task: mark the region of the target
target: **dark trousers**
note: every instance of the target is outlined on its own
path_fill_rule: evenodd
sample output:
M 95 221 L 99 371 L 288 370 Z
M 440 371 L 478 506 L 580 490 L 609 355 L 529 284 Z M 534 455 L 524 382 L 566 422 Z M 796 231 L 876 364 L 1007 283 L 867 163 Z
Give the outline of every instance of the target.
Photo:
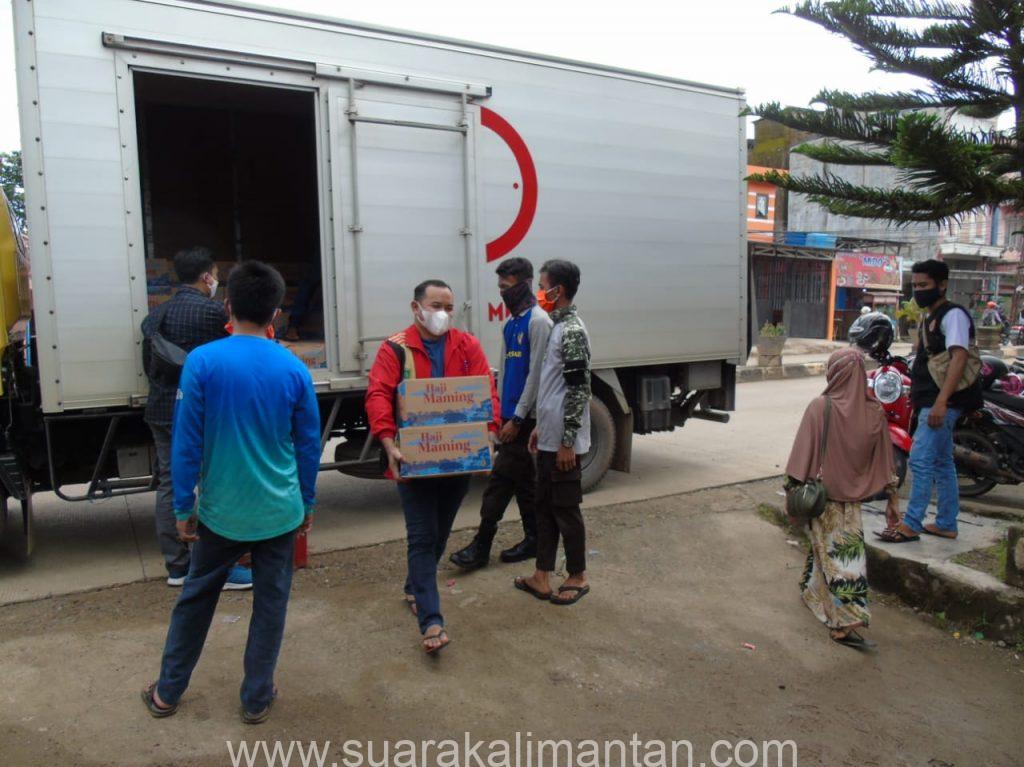
M 231 568 L 244 553 L 252 552 L 253 606 L 244 658 L 244 678 L 241 689 L 241 701 L 246 711 L 259 712 L 266 708 L 273 695 L 273 678 L 282 639 L 292 578 L 295 531 L 267 540 L 251 542 L 234 541 L 218 535 L 200 523 L 198 527 L 199 540 L 192 545 L 190 570 L 172 614 L 164 651 L 157 692 L 163 702 L 170 705 L 176 704 L 188 686 L 191 675 L 200 656 L 223 587 Z
M 168 573 L 177 574 L 187 570 L 189 566 L 189 549 L 178 536 L 173 506 L 173 490 L 171 478 L 171 425 L 149 423 L 149 427 L 152 433 L 156 451 L 158 484 L 155 505 L 155 523 L 158 542 Z
M 408 571 L 404 592 L 415 597 L 420 631 L 424 632 L 432 625 L 444 625 L 437 582 L 437 566 L 444 552 L 456 515 L 469 487 L 469 476 L 456 476 L 412 480 L 396 483 L 406 521 Z
M 578 462 L 576 468 L 564 473 L 556 468 L 556 452 L 540 451 L 537 456 L 536 522 L 538 534 L 536 567 L 539 571 L 554 571 L 560 536 L 565 549 L 567 570 L 570 575 L 578 575 L 586 570 L 586 542 L 585 527 L 580 508 L 582 497 L 580 468 Z
M 498 524 L 503 517 L 509 503 L 514 496 L 517 500 L 525 537 L 536 537 L 535 497 L 536 485 L 536 474 L 534 460 L 528 449 L 529 436 L 535 425 L 535 421 L 528 419 L 523 422 L 516 440 L 499 446 L 483 496 L 481 510 L 480 536 L 490 541 L 496 533 Z

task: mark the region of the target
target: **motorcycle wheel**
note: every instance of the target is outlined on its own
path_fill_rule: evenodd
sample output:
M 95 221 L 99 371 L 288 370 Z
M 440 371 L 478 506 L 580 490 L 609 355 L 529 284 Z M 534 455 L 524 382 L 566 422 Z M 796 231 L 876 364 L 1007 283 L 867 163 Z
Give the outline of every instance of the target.
M 893 444 L 894 461 L 897 475 L 899 479 L 899 488 L 904 485 L 907 474 L 909 457 L 907 453 Z M 883 490 L 869 499 L 871 501 L 880 501 L 887 500 L 888 495 L 886 490 Z
M 999 483 L 995 480 L 972 474 L 957 464 L 958 489 L 961 497 L 978 497 L 990 491 Z M 979 432 L 972 429 L 963 429 L 954 431 L 953 440 L 955 444 L 970 449 L 998 460 L 998 451 L 992 442 L 985 436 Z
M 906 452 L 899 448 L 894 446 L 894 458 L 897 475 L 899 479 L 899 488 L 904 485 L 908 471 L 909 456 Z

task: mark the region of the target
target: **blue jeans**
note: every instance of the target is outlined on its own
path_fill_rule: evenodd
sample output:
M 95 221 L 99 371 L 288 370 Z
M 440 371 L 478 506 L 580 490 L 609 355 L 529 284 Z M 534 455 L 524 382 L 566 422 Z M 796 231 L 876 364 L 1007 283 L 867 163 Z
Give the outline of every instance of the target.
M 433 625 L 444 625 L 437 582 L 437 566 L 444 553 L 456 515 L 469 487 L 469 476 L 456 476 L 439 478 L 419 479 L 397 483 L 406 523 L 408 573 L 404 589 L 406 594 L 416 597 L 417 617 L 421 633 Z
M 270 539 L 252 542 L 234 541 L 218 535 L 200 523 L 198 527 L 199 540 L 192 545 L 190 569 L 172 614 L 163 655 L 158 690 L 161 700 L 168 705 L 176 704 L 188 686 L 191 675 L 200 656 L 221 592 L 230 570 L 244 553 L 252 552 L 253 606 L 244 658 L 244 678 L 241 689 L 241 701 L 246 711 L 255 713 L 265 709 L 273 696 L 273 678 L 282 639 L 292 578 L 295 531 Z
M 925 513 L 931 500 L 933 488 L 937 488 L 938 496 L 936 526 L 945 531 L 956 532 L 959 509 L 959 494 L 957 476 L 953 455 L 953 429 L 962 412 L 955 408 L 948 408 L 944 423 L 939 429 L 928 426 L 928 418 L 931 408 L 926 406 L 920 410 L 908 464 L 913 476 L 910 497 L 903 520 L 906 525 L 918 533 L 922 532 Z

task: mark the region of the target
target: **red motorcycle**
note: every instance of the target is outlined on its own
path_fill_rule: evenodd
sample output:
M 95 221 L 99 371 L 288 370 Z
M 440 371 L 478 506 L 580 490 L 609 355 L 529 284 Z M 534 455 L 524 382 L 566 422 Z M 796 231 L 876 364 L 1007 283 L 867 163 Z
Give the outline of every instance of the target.
M 881 405 L 887 418 L 890 437 L 894 450 L 894 456 L 900 487 L 905 481 L 912 442 L 911 429 L 913 410 L 910 397 L 911 379 L 909 375 L 910 363 L 905 358 L 889 355 L 887 350 L 881 355 L 872 357 L 879 363 L 879 367 L 868 372 L 868 387 L 873 396 Z
M 868 388 L 872 395 L 881 405 L 886 415 L 890 438 L 894 452 L 894 458 L 900 486 L 904 483 L 907 473 L 910 452 L 912 445 L 912 430 L 913 409 L 910 398 L 910 362 L 905 358 L 891 355 L 889 351 L 894 339 L 894 328 L 888 317 L 876 312 L 858 317 L 849 330 L 849 340 L 878 363 L 879 367 L 868 373 Z

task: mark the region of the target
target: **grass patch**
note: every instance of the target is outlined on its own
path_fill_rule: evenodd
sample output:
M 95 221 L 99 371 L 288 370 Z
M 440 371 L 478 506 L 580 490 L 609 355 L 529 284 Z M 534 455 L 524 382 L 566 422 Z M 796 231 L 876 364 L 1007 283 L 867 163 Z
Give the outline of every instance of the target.
M 757 506 L 756 512 L 759 517 L 772 524 L 779 527 L 787 527 L 789 526 L 786 520 L 784 511 L 776 506 L 770 504 L 762 503 Z
M 953 562 L 988 574 L 1000 580 L 1004 578 L 1007 560 L 1007 543 L 1005 539 L 992 546 L 958 554 L 952 558 Z

